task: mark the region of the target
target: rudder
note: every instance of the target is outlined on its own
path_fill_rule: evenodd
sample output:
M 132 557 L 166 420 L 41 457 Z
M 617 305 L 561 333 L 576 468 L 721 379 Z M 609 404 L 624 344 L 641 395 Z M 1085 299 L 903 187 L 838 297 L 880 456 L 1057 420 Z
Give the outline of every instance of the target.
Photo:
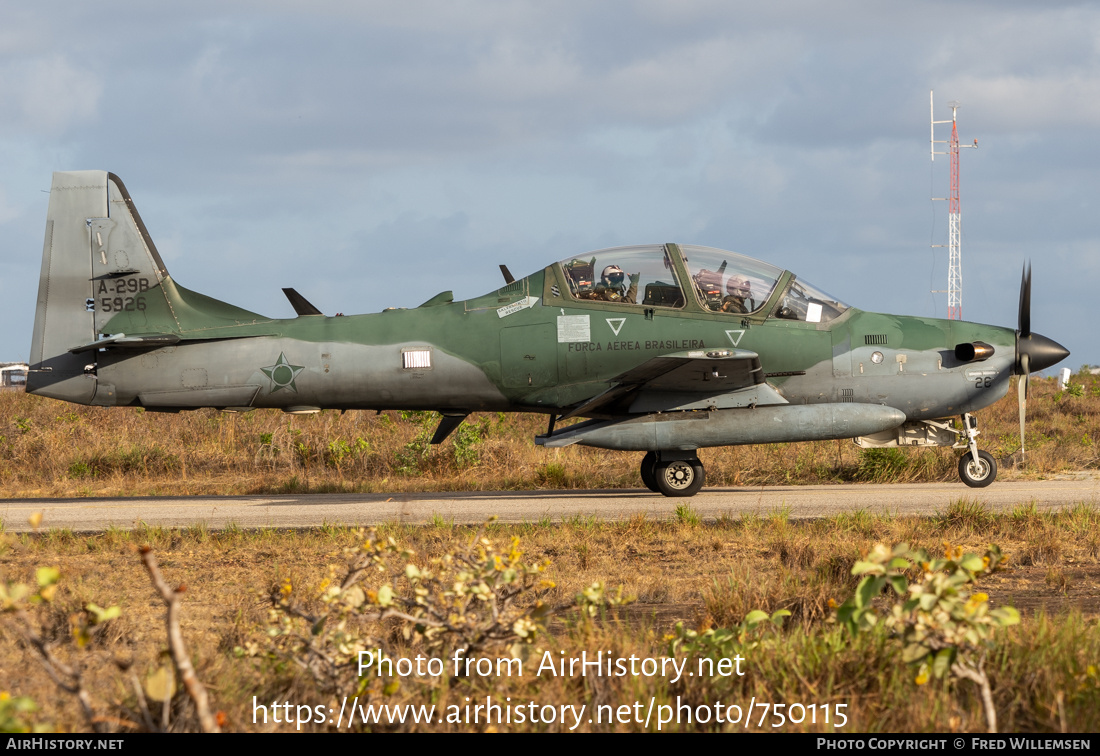
M 155 289 L 168 274 L 120 178 L 105 171 L 54 172 L 51 190 L 26 391 L 84 404 L 112 403 L 108 396 L 96 397 L 109 387 L 99 387 L 95 375 L 95 349 L 72 352 L 95 342 L 107 322 L 119 312 L 136 310 L 145 306 L 144 292 Z

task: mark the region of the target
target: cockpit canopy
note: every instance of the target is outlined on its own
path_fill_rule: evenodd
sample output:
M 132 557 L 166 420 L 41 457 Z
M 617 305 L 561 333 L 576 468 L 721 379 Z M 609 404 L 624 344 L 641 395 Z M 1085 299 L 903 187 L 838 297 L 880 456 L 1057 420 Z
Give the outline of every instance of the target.
M 691 245 L 681 245 L 681 250 L 693 284 L 696 298 L 703 307 L 710 310 L 739 314 L 750 314 L 759 312 L 767 303 L 783 272 L 779 267 L 738 254 L 713 248 Z
M 606 249 L 561 261 L 561 265 L 572 296 L 577 299 L 616 302 L 649 306 L 681 308 L 684 304 L 683 291 L 665 245 L 646 245 Z
M 771 317 L 817 323 L 832 320 L 847 310 L 848 306 L 813 286 L 789 276 L 779 297 L 772 297 L 784 275 L 783 270 L 767 263 L 725 250 L 693 245 L 646 245 L 603 249 L 559 262 L 572 298 L 653 307 L 684 308 L 687 297 L 693 297 L 703 309 L 728 314 L 763 314 L 767 306 Z M 669 254 L 678 247 L 691 284 L 685 287 Z

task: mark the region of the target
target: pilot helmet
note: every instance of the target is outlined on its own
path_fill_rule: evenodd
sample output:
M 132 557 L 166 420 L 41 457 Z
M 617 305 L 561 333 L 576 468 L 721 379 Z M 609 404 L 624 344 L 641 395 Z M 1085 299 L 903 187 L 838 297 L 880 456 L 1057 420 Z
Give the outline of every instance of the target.
M 750 283 L 746 277 L 739 275 L 733 275 L 728 279 L 726 288 L 729 295 L 742 298 L 748 298 L 752 297 Z
M 603 284 L 612 287 L 621 287 L 625 278 L 624 271 L 618 266 L 613 264 L 604 267 L 601 278 Z

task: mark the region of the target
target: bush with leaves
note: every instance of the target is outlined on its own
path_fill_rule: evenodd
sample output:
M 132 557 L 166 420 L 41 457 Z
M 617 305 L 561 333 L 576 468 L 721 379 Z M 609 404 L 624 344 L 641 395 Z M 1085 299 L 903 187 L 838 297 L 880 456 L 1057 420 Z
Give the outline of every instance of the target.
M 836 620 L 848 627 L 853 634 L 873 628 L 880 621 L 873 601 L 888 587 L 897 597 L 881 623 L 903 643 L 902 660 L 917 666 L 916 684 L 925 684 L 931 677 L 942 678 L 948 675 L 973 681 L 979 686 L 989 731 L 996 732 L 996 717 L 990 682 L 983 668 L 986 656 L 993 643 L 993 635 L 998 629 L 1020 623 L 1019 613 L 1012 607 L 990 608 L 987 594 L 970 592 L 979 579 L 1002 569 L 1007 559 L 996 545 L 991 545 L 984 554 L 965 553 L 961 547 L 946 547 L 944 557 L 934 559 L 924 550 L 913 550 L 905 543 L 891 549 L 878 543 L 866 557 L 853 565 L 852 574 L 863 576 L 854 594 L 837 608 Z M 916 569 L 921 571 L 912 581 L 910 573 Z
M 17 733 L 46 732 L 50 731 L 49 727 L 40 723 L 32 723 L 28 717 L 38 711 L 38 706 L 31 698 L 24 696 L 13 697 L 6 691 L 0 691 L 0 733 L 7 734 Z
M 714 660 L 732 659 L 756 648 L 761 642 L 762 632 L 769 628 L 776 630 L 781 628 L 786 617 L 790 616 L 791 612 L 785 609 L 779 609 L 770 616 L 762 610 L 755 610 L 746 615 L 743 621 L 732 628 L 709 628 L 702 630 L 685 629 L 683 622 L 677 622 L 674 632 L 667 636 L 669 655 L 674 657 L 682 653 L 693 658 L 706 658 Z
M 595 615 L 600 607 L 624 603 L 620 593 L 612 596 L 600 582 L 590 585 L 571 602 L 555 605 L 544 603 L 538 595 L 555 587 L 544 575 L 547 563 L 524 562 L 517 537 L 505 548 L 498 548 L 482 527 L 466 545 L 417 565 L 413 552 L 373 529 L 361 531 L 359 545 L 345 550 L 347 565 L 341 569 L 330 565 L 328 577 L 312 590 L 299 589 L 288 578 L 273 590 L 269 634 L 272 645 L 266 652 L 255 644 L 243 651 L 253 655 L 267 653 L 307 671 L 323 695 L 359 695 L 361 703 L 378 694 L 391 695 L 399 689 L 398 680 L 386 680 L 375 673 L 359 676 L 360 654 L 370 652 L 373 658 L 399 656 L 408 651 L 444 660 L 460 649 L 467 658 L 480 654 L 503 654 L 526 659 L 552 616 L 574 609 L 587 618 Z M 432 686 L 440 684 L 440 677 L 413 678 Z
M 109 722 L 121 723 L 129 729 L 167 730 L 170 722 L 171 703 L 176 696 L 176 676 L 170 667 L 163 667 L 147 676 L 144 689 L 129 662 L 115 661 L 121 670 L 127 671 L 140 709 L 140 716 L 121 707 L 120 716 L 104 716 L 98 709 L 84 684 L 84 670 L 79 661 L 63 659 L 59 652 L 59 641 L 48 637 L 40 618 L 34 616 L 35 610 L 55 603 L 61 574 L 60 568 L 43 566 L 36 570 L 37 587 L 20 582 L 6 582 L 0 586 L 0 618 L 35 656 L 52 681 L 60 688 L 77 699 L 86 722 L 93 732 L 104 733 Z M 151 548 L 141 548 L 142 560 L 166 606 L 169 655 L 188 695 L 192 699 L 202 730 L 209 732 L 220 731 L 219 717 L 210 713 L 205 688 L 196 677 L 179 628 L 179 595 L 185 590 L 182 586 L 172 589 L 162 578 Z M 118 605 L 104 608 L 90 602 L 70 618 L 71 640 L 78 650 L 89 649 L 93 639 L 110 622 L 122 614 Z M 31 726 L 25 717 L 37 710 L 36 704 L 26 696 L 13 698 L 5 692 L 0 694 L 0 731 L 28 731 Z M 147 697 L 164 702 L 160 727 L 153 720 L 147 704 Z M 30 522 L 36 529 L 42 518 L 36 513 Z M 34 725 L 34 731 L 42 730 L 42 725 Z
M 82 669 L 78 663 L 66 663 L 56 653 L 57 642 L 48 639 L 31 614 L 33 608 L 51 604 L 54 600 L 61 574 L 59 568 L 43 566 L 36 570 L 36 586 L 17 582 L 5 582 L 0 588 L 0 614 L 11 621 L 7 624 L 27 647 L 34 652 L 45 670 L 56 685 L 77 698 L 86 720 L 95 732 L 101 732 L 101 724 L 90 696 L 84 686 Z M 74 616 L 72 635 L 78 648 L 86 648 L 92 636 L 107 622 L 119 616 L 119 609 L 116 605 L 106 610 L 90 602 L 83 613 Z M 33 711 L 24 701 L 18 705 L 8 703 L 5 716 Z

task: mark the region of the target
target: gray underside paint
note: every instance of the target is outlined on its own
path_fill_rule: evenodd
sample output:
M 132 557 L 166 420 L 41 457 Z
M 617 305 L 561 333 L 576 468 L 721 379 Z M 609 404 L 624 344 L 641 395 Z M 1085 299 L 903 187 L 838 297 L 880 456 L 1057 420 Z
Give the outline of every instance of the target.
M 671 413 L 634 418 L 586 423 L 561 430 L 549 438 L 537 439 L 541 445 L 556 447 L 578 443 L 585 446 L 630 451 L 683 450 L 717 446 L 851 438 L 894 428 L 905 422 L 905 414 L 896 408 L 862 404 L 785 405 L 700 412 Z

